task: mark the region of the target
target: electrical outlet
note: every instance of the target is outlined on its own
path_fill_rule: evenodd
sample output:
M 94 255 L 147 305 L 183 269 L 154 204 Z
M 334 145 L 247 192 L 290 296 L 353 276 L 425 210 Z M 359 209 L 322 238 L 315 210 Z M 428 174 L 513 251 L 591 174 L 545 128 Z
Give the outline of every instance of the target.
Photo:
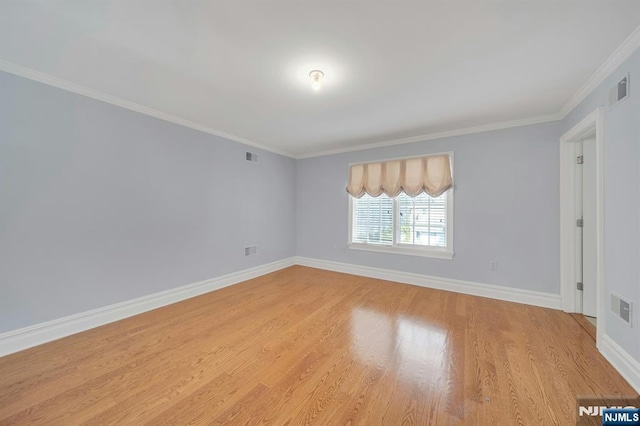
M 497 269 L 498 271 L 498 262 L 496 261 L 491 261 L 490 264 L 490 270 L 496 271 Z

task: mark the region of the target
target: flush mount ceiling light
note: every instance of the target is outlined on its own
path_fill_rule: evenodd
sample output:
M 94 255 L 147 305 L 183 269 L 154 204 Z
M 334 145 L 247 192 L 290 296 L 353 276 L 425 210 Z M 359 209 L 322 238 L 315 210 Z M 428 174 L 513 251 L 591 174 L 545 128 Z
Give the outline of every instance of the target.
M 309 74 L 310 79 L 311 77 L 312 83 L 312 89 L 316 91 L 320 90 L 321 86 L 321 81 L 324 75 L 323 71 L 317 70 L 312 70 Z

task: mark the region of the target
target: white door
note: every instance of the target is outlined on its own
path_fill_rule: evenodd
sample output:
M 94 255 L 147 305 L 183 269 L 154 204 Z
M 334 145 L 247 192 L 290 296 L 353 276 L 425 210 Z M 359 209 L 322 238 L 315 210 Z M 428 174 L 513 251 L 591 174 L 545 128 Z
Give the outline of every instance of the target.
M 597 292 L 596 281 L 597 271 L 596 266 L 597 262 L 596 251 L 596 145 L 595 139 L 587 139 L 583 141 L 582 188 L 582 216 L 583 220 L 582 237 L 582 280 L 583 284 L 582 307 L 582 311 L 585 316 L 597 317 Z
M 583 142 L 581 141 L 576 143 L 575 148 L 576 160 L 578 160 L 575 166 L 575 192 L 574 196 L 575 202 L 575 224 L 576 228 L 574 245 L 575 247 L 575 274 L 576 282 L 575 286 L 576 302 L 576 312 L 583 312 L 583 292 L 578 285 L 578 283 L 583 283 L 583 228 L 578 227 L 578 221 L 583 221 Z

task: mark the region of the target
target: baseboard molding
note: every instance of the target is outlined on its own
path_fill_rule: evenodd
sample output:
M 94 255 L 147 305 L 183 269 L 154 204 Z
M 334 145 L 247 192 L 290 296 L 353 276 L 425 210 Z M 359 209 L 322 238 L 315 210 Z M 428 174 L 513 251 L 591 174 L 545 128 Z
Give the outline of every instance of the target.
M 0 356 L 6 355 L 103 325 L 200 295 L 286 268 L 295 264 L 293 257 L 211 279 L 115 304 L 16 330 L 0 334 Z
M 638 393 L 640 393 L 640 362 L 634 358 L 607 335 L 603 334 L 599 349 L 601 353 L 609 362 Z
M 430 288 L 483 297 L 554 309 L 562 310 L 561 295 L 479 283 L 398 271 L 323 260 L 303 257 L 295 257 L 295 263 L 299 265 L 356 275 L 420 286 Z
M 559 295 L 431 276 L 303 257 L 292 257 L 208 280 L 153 294 L 24 328 L 0 334 L 0 356 L 6 355 L 139 314 L 229 286 L 295 265 L 298 265 L 385 280 L 483 297 L 561 310 L 561 299 Z M 624 350 L 607 335 L 603 335 L 600 348 L 602 354 L 636 391 L 640 393 L 640 363 Z

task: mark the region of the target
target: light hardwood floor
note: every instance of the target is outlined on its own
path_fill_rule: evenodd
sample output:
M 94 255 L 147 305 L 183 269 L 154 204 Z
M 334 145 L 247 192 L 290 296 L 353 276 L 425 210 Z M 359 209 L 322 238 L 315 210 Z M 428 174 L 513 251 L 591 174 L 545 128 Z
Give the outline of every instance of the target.
M 63 425 L 86 424 L 298 424 L 371 424 L 567 425 L 576 423 L 576 395 L 636 395 L 632 389 L 595 349 L 594 341 L 570 315 L 557 311 L 296 266 L 227 288 L 12 355 L 0 358 L 0 424 L 32 424 Z

